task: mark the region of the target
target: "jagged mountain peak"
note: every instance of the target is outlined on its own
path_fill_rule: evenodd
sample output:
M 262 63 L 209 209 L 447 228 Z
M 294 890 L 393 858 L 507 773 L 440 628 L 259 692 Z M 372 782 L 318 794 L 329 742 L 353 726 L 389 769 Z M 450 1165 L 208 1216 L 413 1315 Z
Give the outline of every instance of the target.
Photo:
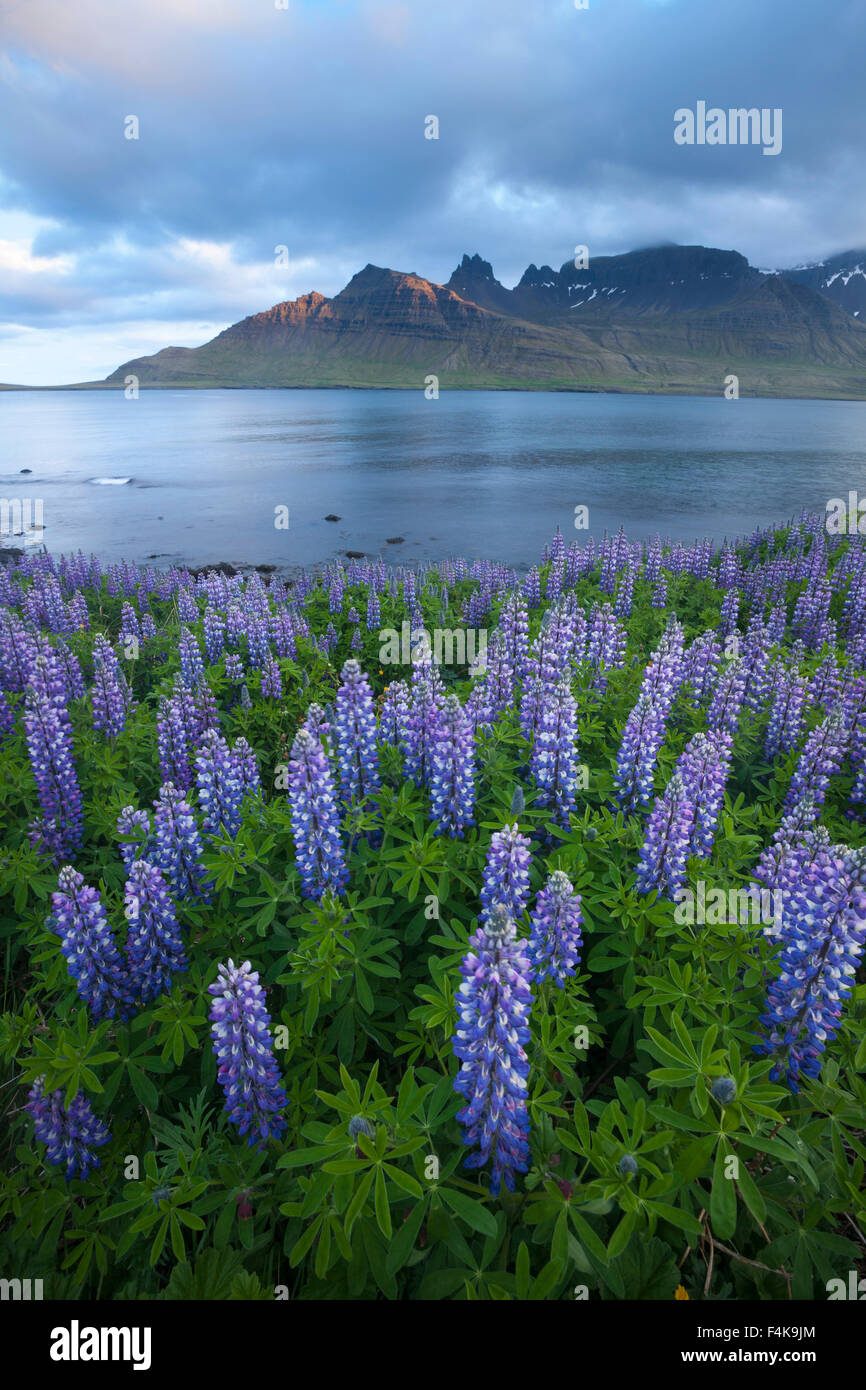
M 454 274 L 469 275 L 494 282 L 496 282 L 492 264 L 476 253 L 471 256 L 464 253 L 461 261 Z

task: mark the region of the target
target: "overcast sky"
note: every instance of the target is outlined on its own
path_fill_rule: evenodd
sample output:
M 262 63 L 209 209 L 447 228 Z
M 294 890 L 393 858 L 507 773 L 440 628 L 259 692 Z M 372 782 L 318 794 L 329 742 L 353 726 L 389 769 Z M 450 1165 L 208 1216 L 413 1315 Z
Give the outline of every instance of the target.
M 782 268 L 866 244 L 865 0 L 591 0 L 583 11 L 570 0 L 284 0 L 170 0 L 0 0 L 0 381 L 32 384 L 100 379 L 126 359 L 172 344 L 195 346 L 247 314 L 314 289 L 333 295 L 368 261 L 446 281 L 463 252 L 481 252 L 505 284 L 514 284 L 529 262 L 559 265 L 582 243 L 596 256 L 668 241 L 739 249 L 759 268 Z M 679 146 L 673 141 L 674 111 L 704 100 L 709 106 L 783 109 L 783 151 L 773 158 L 754 146 Z M 425 117 L 438 116 L 439 140 L 425 140 Z M 139 140 L 124 138 L 128 116 L 139 119 Z M 288 265 L 274 264 L 279 246 L 288 246 Z

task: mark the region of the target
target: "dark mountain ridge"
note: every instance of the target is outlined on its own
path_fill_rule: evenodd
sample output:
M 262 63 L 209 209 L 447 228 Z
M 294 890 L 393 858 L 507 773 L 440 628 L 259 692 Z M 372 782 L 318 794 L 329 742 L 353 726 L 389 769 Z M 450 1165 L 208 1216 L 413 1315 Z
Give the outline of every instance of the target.
M 866 397 L 866 323 L 860 321 L 853 293 L 839 297 L 858 277 L 856 252 L 814 268 L 768 273 L 754 269 L 740 252 L 698 246 L 669 245 L 591 259 L 585 269 L 569 260 L 557 269 L 531 264 L 511 290 L 497 281 L 492 265 L 477 254 L 464 256 L 445 286 L 418 275 L 367 264 L 331 299 L 314 291 L 243 319 L 197 349 L 172 348 L 122 364 L 103 384 L 117 387 L 133 374 L 142 386 L 334 386 L 420 388 L 434 375 L 443 387 L 636 391 L 721 392 L 726 375 L 737 374 L 742 394 Z

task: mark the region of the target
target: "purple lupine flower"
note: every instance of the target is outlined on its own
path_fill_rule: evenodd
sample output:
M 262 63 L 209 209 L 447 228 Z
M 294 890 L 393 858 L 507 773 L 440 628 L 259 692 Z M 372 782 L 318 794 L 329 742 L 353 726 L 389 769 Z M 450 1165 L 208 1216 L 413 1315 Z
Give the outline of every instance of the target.
M 26 745 L 37 789 L 42 815 L 42 820 L 31 828 L 32 838 L 57 860 L 73 854 L 80 844 L 83 831 L 83 804 L 74 761 L 71 723 L 62 693 L 58 690 L 59 676 L 47 657 L 38 657 L 35 664 L 33 682 L 25 694 L 23 719 Z
M 587 638 L 586 659 L 594 672 L 593 683 L 596 689 L 606 690 L 609 672 L 623 665 L 627 641 L 625 628 L 613 612 L 610 603 L 593 604 Z
M 67 1109 L 65 1102 L 62 1088 L 46 1094 L 44 1090 L 44 1078 L 39 1077 L 31 1086 L 25 1108 L 34 1120 L 35 1140 L 47 1146 L 46 1161 L 55 1165 L 64 1165 L 67 1182 L 75 1178 L 85 1179 L 93 1169 L 100 1167 L 100 1159 L 94 1151 L 109 1141 L 111 1136 L 101 1118 L 94 1113 L 84 1092 L 80 1090 Z
M 673 614 L 645 669 L 639 694 L 650 698 L 664 720 L 669 715 L 687 674 L 684 652 L 684 629 Z
M 151 855 L 152 861 L 161 871 L 172 892 L 178 899 L 191 898 L 210 899 L 206 871 L 201 861 L 203 842 L 191 807 L 184 797 L 182 791 L 169 782 L 161 786 L 155 803 L 154 828 L 155 844 Z
M 475 754 L 473 733 L 457 695 L 449 695 L 438 713 L 431 752 L 429 781 L 431 802 L 431 815 L 437 834 L 447 834 L 454 838 L 462 838 L 465 829 L 474 823 L 475 777 Z
M 528 571 L 523 582 L 522 596 L 529 608 L 537 608 L 541 602 L 541 585 L 540 574 L 537 568 L 533 568 Z
M 763 850 L 753 875 L 770 892 L 781 892 L 783 902 L 800 880 L 804 866 L 814 858 L 819 848 L 829 844 L 829 836 L 824 827 L 815 826 L 817 812 L 813 799 L 807 796 L 785 813 L 769 845 Z
M 184 684 L 192 691 L 205 677 L 204 666 L 200 647 L 196 638 L 187 627 L 182 627 L 179 642 L 179 652 L 181 676 Z M 199 616 L 196 611 L 195 617 Z
M 785 801 L 785 806 L 793 806 L 805 796 L 810 796 L 818 806 L 823 805 L 831 777 L 840 771 L 847 746 L 849 737 L 842 713 L 838 708 L 825 718 L 822 723 L 809 734 L 797 763 Z
M 235 652 L 227 652 L 225 655 L 224 667 L 226 679 L 239 683 L 244 680 L 244 670 L 243 663 L 240 656 Z
M 656 580 L 654 584 L 651 600 L 651 604 L 653 608 L 663 609 L 667 606 L 668 594 L 668 586 L 666 577 L 660 575 Z
M 530 966 L 523 942 L 517 938 L 514 923 L 503 905 L 495 905 L 487 922 L 470 939 L 470 950 L 461 965 L 463 980 L 457 996 L 458 1020 L 452 1048 L 461 1065 L 453 1087 L 468 1103 L 456 1116 L 464 1132 L 463 1143 L 476 1151 L 464 1160 L 467 1168 L 481 1168 L 491 1159 L 490 1193 L 497 1196 L 502 1182 L 513 1191 L 516 1172 L 526 1172 L 529 1162 L 527 1091 L 529 1066 L 525 1050 L 530 1038 L 528 1020 L 532 999 L 529 983 Z
M 737 628 L 740 603 L 740 595 L 735 588 L 730 588 L 726 593 L 721 606 L 719 629 L 723 637 L 729 637 Z
M 717 831 L 719 815 L 723 804 L 726 781 L 729 775 L 732 750 L 732 736 L 723 730 L 715 730 L 708 733 L 699 732 L 692 737 L 678 759 L 674 770 L 682 779 L 693 815 L 687 828 L 689 852 L 699 858 L 709 858 Z
M 223 654 L 225 643 L 225 620 L 222 614 L 212 606 L 208 605 L 204 613 L 203 625 L 206 657 L 210 665 L 215 665 Z
M 738 658 L 733 658 L 726 667 L 720 671 L 716 684 L 715 690 L 707 711 L 708 726 L 712 729 L 723 729 L 733 734 L 737 732 L 741 710 L 746 691 L 746 677 L 742 661 Z
M 217 730 L 207 730 L 201 738 L 195 759 L 197 794 L 202 814 L 202 824 L 205 835 L 225 834 L 235 840 L 241 825 L 241 805 L 244 798 L 245 788 L 240 762 Z
M 501 631 L 497 629 L 493 632 L 489 647 L 475 656 L 470 669 L 470 677 L 477 682 L 474 692 L 475 723 L 477 727 L 489 727 L 512 705 L 515 687 L 515 674 Z
M 372 631 L 379 627 L 381 620 L 379 596 L 377 590 L 371 584 L 368 594 L 366 617 L 366 625 L 368 629 Z
M 127 944 L 130 986 L 136 996 L 145 1004 L 170 991 L 173 973 L 187 970 L 187 961 L 174 907 L 160 869 L 140 858 L 130 868 L 125 890 L 126 915 L 129 926 Z
M 530 760 L 530 772 L 538 789 L 537 802 L 539 806 L 552 809 L 555 820 L 564 827 L 568 828 L 570 815 L 574 807 L 578 776 L 577 725 L 577 705 L 567 682 L 563 681 L 552 691 L 542 713 Z
M 408 724 L 409 708 L 409 691 L 404 681 L 393 681 L 386 688 L 382 698 L 379 717 L 379 742 L 402 748 Z
M 175 695 L 160 700 L 157 718 L 157 738 L 160 773 L 163 781 L 170 781 L 183 789 L 188 789 L 192 783 L 192 742 L 181 700 Z
M 509 667 L 515 677 L 526 668 L 529 648 L 529 626 L 527 604 L 518 592 L 512 592 L 506 597 L 501 610 L 498 630 L 501 635 Z
M 121 838 L 120 851 L 125 870 L 128 874 L 134 862 L 140 857 L 150 831 L 150 818 L 147 812 L 128 805 L 121 810 L 116 823 L 118 834 Z
M 766 1034 L 755 1050 L 774 1059 L 772 1080 L 783 1078 L 796 1094 L 801 1077 L 818 1079 L 823 1053 L 839 1029 L 843 1004 L 852 991 L 855 973 L 862 958 L 866 937 L 866 852 L 838 846 L 820 849 L 810 863 L 802 866 L 799 884 L 788 894 L 781 932 L 780 974 L 769 986 L 765 1011 L 760 1020 Z
M 691 688 L 697 702 L 703 705 L 715 688 L 717 681 L 717 673 L 721 658 L 721 646 L 714 631 L 708 630 L 693 640 L 685 655 L 684 666 L 685 683 Z
M 493 905 L 497 903 L 503 904 L 514 919 L 519 919 L 527 906 L 530 890 L 529 878 L 531 862 L 529 838 L 519 831 L 517 823 L 512 823 L 492 835 L 484 871 L 480 896 L 483 909 L 478 920 L 483 923 L 488 920 Z
M 0 607 L 0 686 L 12 694 L 24 690 L 31 678 L 29 654 L 31 646 L 30 634 L 18 615 L 6 607 Z
M 142 633 L 137 612 L 129 601 L 125 601 L 122 605 L 121 613 L 120 628 L 121 641 L 127 640 L 131 638 L 140 643 L 142 639 Z
M 632 610 L 634 582 L 634 572 L 630 565 L 625 571 L 617 587 L 613 611 L 618 618 L 626 618 L 630 616 Z
M 819 663 L 808 689 L 808 700 L 810 704 L 822 706 L 828 713 L 835 707 L 842 695 L 842 682 L 837 659 L 834 653 L 830 652 Z
M 283 688 L 281 672 L 279 667 L 270 651 L 267 651 L 261 675 L 260 691 L 263 698 L 278 701 L 283 697 Z
M 93 726 L 110 738 L 116 737 L 125 727 L 128 713 L 135 707 L 128 684 L 113 650 L 101 633 L 96 633 L 93 646 L 94 680 L 92 692 L 93 716 Z
M 654 777 L 659 752 L 664 741 L 666 731 L 664 715 L 649 695 L 641 695 L 626 722 L 617 756 L 617 766 L 614 780 L 619 803 L 627 813 L 639 807 L 649 807 L 652 796 Z
M 746 687 L 745 700 L 746 706 L 754 711 L 762 710 L 772 693 L 771 680 L 770 642 L 767 626 L 756 618 L 751 622 L 742 646 L 742 669 Z
M 232 751 L 232 755 L 238 767 L 242 788 L 242 794 L 244 798 L 255 798 L 261 796 L 262 790 L 257 758 L 247 739 L 241 736 L 237 738 Z
M 409 712 L 404 739 L 406 776 L 418 786 L 424 785 L 429 777 L 433 746 L 441 700 L 427 672 L 413 681 Z
M 179 618 L 182 623 L 193 623 L 197 621 L 199 614 L 195 599 L 186 587 L 178 587 L 176 598 Z
M 581 923 L 582 925 L 581 896 L 574 891 L 574 886 L 564 872 L 557 870 L 552 873 L 543 889 L 539 892 L 531 921 L 531 933 L 527 947 L 527 953 L 535 980 L 539 983 L 550 977 L 558 987 L 564 987 L 567 978 L 574 976 L 582 947 Z
M 765 756 L 770 762 L 781 753 L 787 754 L 799 743 L 805 724 L 805 711 L 807 700 L 806 684 L 797 666 L 789 668 L 778 666 L 774 673 L 775 698 L 771 707 L 764 745 Z
M 263 989 L 248 960 L 237 968 L 231 958 L 227 964 L 219 964 L 217 980 L 207 988 L 213 998 L 210 1014 L 213 1049 L 218 1061 L 218 1080 L 225 1093 L 225 1109 L 230 1122 L 238 1127 L 241 1136 L 249 1135 L 248 1145 L 263 1148 L 268 1138 L 281 1138 L 286 1129 L 286 1122 L 280 1112 L 287 1103 L 274 1053 Z
M 75 653 L 63 641 L 58 641 L 53 649 L 54 656 L 65 677 L 67 699 L 83 698 L 87 693 L 87 689 L 79 660 Z
M 337 692 L 335 703 L 335 733 L 337 766 L 339 773 L 341 799 L 348 802 L 373 794 L 379 789 L 380 782 L 374 701 L 368 678 L 356 659 L 348 659 L 342 669 L 342 682 Z
M 645 838 L 640 852 L 635 884 L 641 894 L 646 894 L 654 889 L 672 900 L 685 883 L 690 831 L 695 819 L 694 808 L 690 802 L 681 775 L 675 772 L 662 796 L 657 797 L 647 822 Z
M 107 920 L 105 909 L 97 890 L 86 885 L 83 876 L 68 865 L 60 870 L 57 891 L 52 894 L 53 913 L 48 926 L 61 937 L 61 950 L 67 962 L 68 973 L 76 982 L 78 994 L 86 1004 L 95 1023 L 104 1019 L 127 1018 L 133 1010 L 133 999 L 123 962 Z
M 303 727 L 296 735 L 292 748 L 288 776 L 288 793 L 297 866 L 301 877 L 303 896 L 320 901 L 327 891 L 340 895 L 349 880 L 343 852 L 333 779 L 329 763 L 320 738 Z

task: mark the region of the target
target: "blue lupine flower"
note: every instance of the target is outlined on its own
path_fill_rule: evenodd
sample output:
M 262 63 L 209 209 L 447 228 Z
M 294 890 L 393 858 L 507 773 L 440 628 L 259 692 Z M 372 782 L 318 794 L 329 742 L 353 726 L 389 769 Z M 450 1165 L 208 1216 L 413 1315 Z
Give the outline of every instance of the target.
M 273 1043 L 269 1028 L 270 1019 L 266 1009 L 258 972 L 253 970 L 248 960 L 238 967 L 230 960 L 218 966 L 218 979 L 207 988 L 213 998 L 210 1014 L 213 1049 L 218 1061 L 218 1080 L 225 1092 L 225 1107 L 229 1120 L 238 1127 L 241 1136 L 249 1134 L 248 1145 L 263 1148 L 268 1137 L 281 1138 L 286 1128 L 286 1121 L 279 1112 L 288 1102 L 280 1081 L 280 1071 L 273 1053 Z
M 654 889 L 673 900 L 677 892 L 685 883 L 691 830 L 695 819 L 695 811 L 679 773 L 674 773 L 662 797 L 657 797 L 647 822 L 645 837 L 640 853 L 636 877 L 638 891 L 645 894 Z
M 625 811 L 632 811 L 639 807 L 648 807 L 652 797 L 655 770 L 659 752 L 664 741 L 666 731 L 664 714 L 649 694 L 639 696 L 625 724 L 617 757 L 615 783 L 618 800 Z
M 335 724 L 336 754 L 340 780 L 340 797 L 346 801 L 358 800 L 378 790 L 380 783 L 374 702 L 368 678 L 356 659 L 348 659 L 342 669 L 342 682 L 336 695 Z
M 692 811 L 692 818 L 686 827 L 689 839 L 689 853 L 704 859 L 709 858 L 715 838 L 732 754 L 732 736 L 724 730 L 716 729 L 706 733 L 700 732 L 693 736 L 678 759 L 674 771 L 681 776 Z
M 326 892 L 341 893 L 347 884 L 348 877 L 340 835 L 340 828 L 332 772 L 320 738 L 306 727 L 297 732 L 292 748 L 288 774 L 288 793 L 297 866 L 301 875 L 302 891 L 305 897 L 320 900 Z
M 168 781 L 162 785 L 155 802 L 154 829 L 155 844 L 151 854 L 152 862 L 161 870 L 172 893 L 178 898 L 200 898 L 206 901 L 210 898 L 205 867 L 201 862 L 203 843 L 192 809 L 179 789 Z
M 404 739 L 406 776 L 418 786 L 424 785 L 429 777 L 433 745 L 441 702 L 441 698 L 434 683 L 434 674 L 429 666 L 420 665 L 414 673 Z
M 68 972 L 76 981 L 79 996 L 87 1005 L 94 1022 L 117 1017 L 127 1018 L 133 1010 L 133 999 L 123 961 L 107 921 L 106 912 L 98 891 L 86 885 L 82 875 L 69 865 L 61 869 L 58 878 L 58 890 L 52 894 L 53 919 L 50 926 L 61 938 L 61 950 L 66 959 Z
M 185 790 L 192 785 L 192 744 L 189 730 L 180 698 L 176 695 L 160 700 L 157 718 L 157 741 L 161 778 Z
M 514 922 L 501 904 L 492 910 L 487 923 L 470 938 L 470 951 L 460 966 L 463 979 L 457 998 L 458 1022 L 452 1048 L 462 1064 L 453 1086 L 468 1102 L 456 1116 L 464 1131 L 464 1144 L 477 1150 L 465 1160 L 465 1167 L 480 1168 L 491 1160 L 490 1193 L 497 1196 L 502 1182 L 513 1191 L 515 1173 L 527 1171 L 529 1160 L 527 1093 L 529 1066 L 525 1049 L 530 1037 L 528 1019 L 532 998 L 528 981 L 530 968 L 523 941 L 517 939 Z
M 710 729 L 723 729 L 733 734 L 737 731 L 742 707 L 746 692 L 746 675 L 742 660 L 734 657 L 718 676 L 715 689 L 707 711 L 707 721 Z
M 473 823 L 475 793 L 474 742 L 472 731 L 457 695 L 449 695 L 437 717 L 430 761 L 430 776 L 431 815 L 437 833 L 462 838 L 465 829 Z
M 178 644 L 181 675 L 185 686 L 192 690 L 205 679 L 204 666 L 200 647 L 197 640 L 187 627 L 182 627 Z M 198 615 L 197 610 L 193 609 L 196 618 Z
M 240 762 L 221 735 L 211 728 L 202 735 L 195 760 L 198 801 L 202 812 L 202 823 L 205 834 L 212 835 L 226 834 L 232 839 L 236 838 L 241 822 L 241 807 L 245 792 L 245 782 Z
M 784 1079 L 796 1094 L 801 1077 L 818 1079 L 823 1053 L 840 1026 L 842 1007 L 853 988 L 855 973 L 862 958 L 866 934 L 866 851 L 824 846 L 801 865 L 798 885 L 787 893 L 780 938 L 782 946 L 779 975 L 769 986 L 765 1011 L 760 1020 L 766 1034 L 755 1050 L 774 1059 L 771 1079 Z
M 74 852 L 80 844 L 83 828 L 82 797 L 75 768 L 71 722 L 62 693 L 57 689 L 59 673 L 47 657 L 37 657 L 32 682 L 25 695 L 23 722 L 27 749 L 42 811 L 42 820 L 31 828 L 32 838 L 57 860 Z
M 76 1177 L 85 1179 L 91 1170 L 100 1166 L 100 1158 L 92 1151 L 108 1142 L 111 1136 L 101 1118 L 93 1113 L 90 1102 L 80 1089 L 68 1108 L 64 1105 L 64 1091 L 60 1089 L 44 1094 L 44 1078 L 38 1078 L 31 1087 L 25 1107 L 33 1119 L 36 1140 L 47 1145 L 46 1162 L 57 1165 L 64 1165 L 67 1182 Z
M 564 872 L 556 870 L 538 895 L 532 915 L 531 933 L 527 949 L 527 953 L 535 980 L 541 982 L 550 977 L 557 986 L 563 987 L 567 978 L 575 974 L 582 947 L 581 925 L 582 921 L 581 896 L 575 893 L 573 884 Z
M 187 961 L 174 907 L 160 869 L 140 858 L 130 868 L 125 890 L 126 914 L 129 925 L 127 944 L 130 986 L 138 998 L 145 1004 L 171 989 L 173 974 L 187 969 Z
M 530 892 L 530 876 L 531 859 L 529 838 L 520 832 L 516 823 L 505 827 L 492 835 L 484 871 L 480 897 L 483 909 L 479 919 L 482 923 L 486 921 L 494 904 L 503 904 L 513 918 L 519 919 L 527 906 Z
M 146 811 L 137 809 L 130 805 L 123 808 L 117 818 L 117 832 L 122 837 L 119 848 L 124 867 L 128 874 L 132 865 L 141 855 L 150 832 L 150 817 Z
M 379 738 L 382 743 L 403 749 L 408 724 L 409 710 L 409 693 L 404 681 L 393 681 L 386 687 L 382 699 L 379 717 Z
M 93 646 L 94 682 L 92 691 L 93 727 L 105 733 L 107 737 L 114 737 L 124 729 L 127 716 L 134 706 L 130 690 L 114 651 L 101 633 L 96 633 Z
M 537 802 L 539 806 L 552 808 L 555 821 L 567 828 L 575 805 L 578 763 L 577 736 L 577 706 L 567 681 L 561 681 L 545 699 L 530 759 L 530 771 L 538 789 Z
M 836 708 L 808 737 L 796 766 L 786 798 L 786 806 L 793 806 L 805 796 L 810 796 L 818 807 L 822 805 L 832 776 L 839 773 L 849 740 L 849 732 L 845 724 L 842 711 Z

